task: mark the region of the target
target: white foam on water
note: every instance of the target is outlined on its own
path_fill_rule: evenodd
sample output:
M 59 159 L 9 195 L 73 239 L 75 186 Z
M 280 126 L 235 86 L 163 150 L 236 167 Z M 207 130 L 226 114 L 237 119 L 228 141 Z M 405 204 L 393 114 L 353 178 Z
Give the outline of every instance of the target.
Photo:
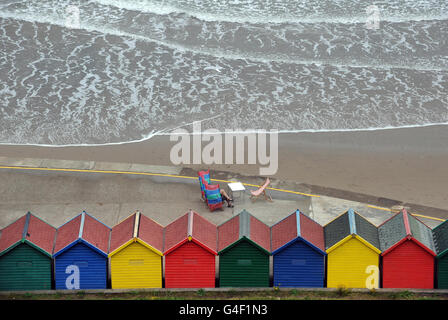
M 209 6 L 199 6 L 197 11 L 187 9 L 189 5 L 198 3 L 194 1 L 189 3 L 185 0 L 185 7 L 179 6 L 179 0 L 174 4 L 167 1 L 135 0 L 94 0 L 99 4 L 116 7 L 123 9 L 149 13 L 153 13 L 158 15 L 179 14 L 184 14 L 204 21 L 213 22 L 222 22 L 245 23 L 260 24 L 317 23 L 338 23 L 343 24 L 366 23 L 366 8 L 373 3 L 367 3 L 358 11 L 351 15 L 341 16 L 333 14 L 325 15 L 325 6 L 323 5 L 321 9 L 321 14 L 311 18 L 299 10 L 294 14 L 283 12 L 277 16 L 269 16 L 271 12 L 268 2 L 266 8 L 257 14 L 257 10 L 248 7 L 246 12 L 236 12 L 231 10 L 239 7 L 227 7 L 220 11 L 214 10 L 216 3 L 209 2 Z M 440 14 L 422 13 L 419 9 L 416 13 L 410 14 L 391 14 L 386 5 L 386 9 L 382 10 L 381 21 L 388 22 L 423 21 L 428 20 L 446 20 L 448 15 L 445 10 L 440 10 Z M 248 4 L 249 2 L 241 1 L 238 5 Z M 350 3 L 347 2 L 345 6 L 350 7 Z M 310 12 L 305 12 L 309 15 Z M 198 11 L 202 9 L 205 11 Z
M 35 112 L 35 120 L 40 115 L 36 109 L 28 110 L 29 100 L 39 98 L 39 89 L 54 76 L 58 83 L 72 76 L 72 68 L 78 70 L 78 86 L 69 100 L 72 110 L 67 105 L 60 115 L 69 119 L 79 114 L 87 115 L 97 129 L 110 125 L 115 138 L 130 124 L 125 114 L 133 108 L 148 108 L 147 116 L 154 116 L 154 121 L 138 118 L 138 130 L 132 134 L 134 138 L 142 135 L 142 139 L 121 138 L 129 141 L 102 143 L 80 143 L 81 139 L 68 143 L 41 144 L 26 143 L 25 133 L 17 133 L 17 140 L 25 143 L 0 143 L 4 145 L 28 145 L 52 147 L 117 145 L 144 141 L 158 135 L 168 135 L 174 128 L 187 126 L 205 110 L 221 115 L 227 110 L 238 119 L 238 123 L 225 122 L 226 127 L 243 128 L 232 133 L 248 133 L 244 128 L 264 125 L 273 128 L 277 122 L 283 129 L 278 133 L 365 131 L 420 127 L 448 124 L 448 105 L 443 93 L 447 88 L 448 58 L 443 63 L 443 56 L 431 62 L 425 57 L 414 57 L 409 61 L 367 61 L 334 58 L 333 53 L 337 48 L 337 34 L 329 33 L 330 37 L 322 36 L 310 41 L 310 47 L 323 45 L 323 49 L 312 51 L 312 57 L 289 58 L 275 52 L 246 52 L 229 47 L 209 47 L 206 36 L 211 35 L 221 39 L 245 30 L 264 46 L 263 38 L 269 33 L 251 34 L 259 28 L 271 28 L 276 39 L 288 40 L 287 27 L 271 25 L 272 18 L 257 9 L 256 16 L 247 15 L 249 22 L 237 14 L 225 16 L 220 8 L 209 11 L 211 2 L 203 1 L 204 11 L 194 11 L 201 6 L 186 11 L 165 1 L 166 6 L 157 6 L 155 1 L 96 0 L 87 3 L 105 5 L 81 20 L 81 29 L 67 29 L 64 17 L 58 10 L 64 12 L 64 6 L 75 1 L 41 2 L 9 12 L 13 6 L 4 6 L 0 18 L 29 22 L 33 25 L 21 23 L 15 35 L 22 40 L 14 43 L 14 35 L 0 27 L 11 48 L 7 55 L 14 56 L 26 48 L 21 42 L 36 41 L 38 47 L 42 40 L 36 35 L 43 30 L 54 31 L 51 25 L 62 27 L 64 40 L 81 41 L 66 59 L 46 55 L 46 51 L 35 50 L 40 56 L 29 62 L 26 76 L 14 80 L 15 86 L 0 82 L 0 102 L 7 103 L 17 95 L 15 89 L 28 88 L 25 97 L 17 100 L 17 115 Z M 164 22 L 170 22 L 176 32 L 198 24 L 189 20 L 195 17 L 205 21 L 219 21 L 214 24 L 202 23 L 201 42 L 189 45 L 187 36 L 184 42 L 164 34 L 151 33 L 143 27 L 138 31 L 139 12 L 148 12 L 161 16 L 154 23 L 155 29 L 164 30 Z M 278 24 L 301 23 L 307 19 L 310 24 L 335 24 L 326 26 L 321 30 L 331 30 L 356 18 L 360 24 L 363 15 L 312 17 L 272 17 Z M 119 97 L 122 89 L 127 89 L 129 101 L 122 109 L 119 101 L 112 109 L 113 113 L 102 119 L 94 103 L 101 98 L 104 86 L 115 97 Z M 402 34 L 395 43 L 384 49 L 387 53 L 411 52 L 420 46 L 428 48 L 431 36 L 422 41 L 416 36 L 413 44 Z M 436 15 L 430 7 L 419 16 L 414 14 L 384 16 L 389 20 L 397 18 L 401 22 L 433 20 L 428 26 L 417 30 L 422 34 L 429 33 L 434 20 L 448 17 Z M 151 106 L 142 103 L 141 93 L 147 91 L 143 101 L 151 101 L 161 97 L 156 84 L 161 77 L 172 95 L 172 110 L 159 105 Z M 100 56 L 104 58 L 106 69 L 88 70 L 88 55 L 79 53 L 96 47 L 97 42 L 104 43 Z M 49 75 L 45 66 L 52 59 L 63 64 L 61 74 Z M 177 120 L 171 123 L 157 126 L 157 119 L 165 115 Z M 34 29 L 32 39 L 21 38 L 21 32 L 30 28 Z M 50 53 L 58 48 L 44 32 Z M 369 41 L 360 44 L 365 52 L 374 52 Z M 219 115 L 200 120 L 204 124 L 214 124 Z M 192 115 L 186 124 L 179 124 L 179 115 Z M 60 88 L 54 91 L 60 102 L 66 101 Z M 382 36 L 396 37 L 401 26 Z M 230 109 L 224 96 L 229 93 L 234 107 Z M 156 67 L 150 78 L 142 69 Z M 236 23 L 231 31 L 222 22 Z M 49 124 L 36 134 L 53 129 Z M 356 105 L 360 107 L 353 110 L 341 106 Z M 17 70 L 15 64 L 8 74 L 15 74 Z M 124 78 L 123 87 L 113 87 Z M 352 48 L 354 37 L 345 46 Z M 54 127 L 53 136 L 62 129 Z M 133 28 L 120 27 L 128 22 Z M 288 74 L 288 69 L 295 70 L 296 74 Z M 417 31 L 405 29 L 411 35 Z M 331 58 L 322 58 L 322 52 Z M 97 141 L 109 139 L 100 136 Z M 189 2 L 178 0 L 181 5 Z M 343 114 L 348 114 L 348 120 L 344 119 Z M 345 97 L 344 90 L 350 90 Z M 208 30 L 214 28 L 212 35 Z M 208 96 L 201 101 L 201 96 Z
M 282 130 L 272 129 L 268 130 L 262 129 L 248 129 L 236 130 L 230 129 L 223 131 L 215 131 L 212 133 L 206 131 L 196 132 L 173 132 L 176 128 L 165 129 L 157 132 L 152 132 L 144 137 L 143 138 L 129 141 L 93 144 L 44 144 L 22 143 L 6 143 L 0 142 L 0 145 L 7 146 L 26 146 L 58 148 L 71 147 L 87 147 L 110 146 L 114 146 L 140 143 L 151 139 L 156 136 L 185 135 L 191 136 L 196 135 L 206 135 L 233 134 L 237 135 L 258 134 L 261 132 L 267 134 L 279 134 L 304 133 L 319 133 L 358 132 L 381 131 L 390 130 L 418 128 L 448 125 L 448 121 L 441 123 L 434 123 L 418 125 L 406 125 L 394 127 L 390 126 L 370 128 L 346 129 L 314 129 L 292 130 Z M 191 126 L 193 123 L 181 125 L 177 127 L 178 128 Z M 197 120 L 196 122 L 203 122 L 206 120 Z
M 374 61 L 370 64 L 366 63 L 360 63 L 345 61 L 340 61 L 333 59 L 303 59 L 297 60 L 280 57 L 274 54 L 273 55 L 249 53 L 234 53 L 212 48 L 196 47 L 192 47 L 169 41 L 165 41 L 156 39 L 146 36 L 131 33 L 98 25 L 84 23 L 80 24 L 80 29 L 92 32 L 99 32 L 103 34 L 132 38 L 141 41 L 152 42 L 182 52 L 188 52 L 220 58 L 232 60 L 251 60 L 256 62 L 267 63 L 277 62 L 282 63 L 297 64 L 328 65 L 338 67 L 365 68 L 380 69 L 388 70 L 393 68 L 404 69 L 409 69 L 427 71 L 448 71 L 448 67 L 444 68 L 433 64 L 429 62 L 411 65 L 407 64 L 384 64 L 386 63 L 379 64 Z M 22 20 L 33 23 L 42 23 L 56 25 L 61 27 L 65 27 L 65 20 L 52 17 L 43 16 L 27 13 L 20 13 L 0 12 L 0 18 Z
M 157 131 L 152 131 L 150 134 L 146 135 L 140 139 L 133 140 L 129 141 L 118 142 L 102 143 L 94 144 L 96 143 L 82 144 L 44 144 L 22 143 L 6 143 L 0 142 L 0 145 L 11 146 L 28 146 L 51 147 L 59 148 L 66 147 L 84 147 L 107 146 L 118 145 L 140 143 L 149 140 L 156 136 L 170 135 L 174 130 L 190 126 L 194 123 L 202 123 L 207 121 L 213 119 L 220 117 L 220 115 L 216 115 L 218 116 L 214 116 L 204 119 L 200 119 L 190 123 L 184 124 L 169 128 L 165 128 L 161 130 Z
M 347 129 L 343 128 L 337 129 L 302 129 L 293 130 L 271 129 L 268 130 L 264 129 L 242 129 L 238 130 L 230 129 L 222 131 L 210 132 L 205 131 L 194 133 L 196 132 L 180 132 L 172 133 L 171 130 L 168 132 L 161 132 L 155 135 L 165 136 L 170 135 L 204 135 L 229 134 L 256 134 L 261 132 L 268 134 L 276 134 L 299 133 L 313 133 L 350 132 L 381 131 L 388 130 L 407 129 L 425 127 L 439 126 L 443 126 L 448 125 L 448 122 L 444 122 L 442 123 L 432 123 L 417 125 L 389 126 L 381 127 L 363 128 Z

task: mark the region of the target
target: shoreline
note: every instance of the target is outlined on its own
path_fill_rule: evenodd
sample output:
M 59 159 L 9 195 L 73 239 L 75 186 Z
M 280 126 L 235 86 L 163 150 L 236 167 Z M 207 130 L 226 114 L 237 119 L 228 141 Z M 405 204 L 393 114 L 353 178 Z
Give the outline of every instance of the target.
M 281 133 L 278 138 L 278 171 L 272 177 L 279 179 L 373 195 L 448 210 L 448 171 L 446 167 L 448 163 L 448 125 L 392 129 L 357 132 L 321 132 Z M 178 142 L 169 140 L 169 136 L 155 136 L 152 138 L 141 142 L 99 146 L 53 147 L 21 145 L 0 145 L 0 156 L 15 158 L 40 158 L 72 160 L 118 162 L 173 166 L 169 158 L 171 147 Z M 259 165 L 239 164 L 232 165 L 218 164 L 208 165 L 182 164 L 178 166 L 197 170 L 208 168 L 214 170 L 238 173 L 244 175 L 259 176 Z
M 14 143 L 6 143 L 0 142 L 0 146 L 23 147 L 36 147 L 57 148 L 80 147 L 97 147 L 114 146 L 128 144 L 140 143 L 151 140 L 155 137 L 166 137 L 171 135 L 171 131 L 180 128 L 190 126 L 194 123 L 188 123 L 188 124 L 177 126 L 164 133 L 165 129 L 160 132 L 151 133 L 147 136 L 140 139 L 118 142 L 84 144 L 72 144 L 62 145 L 42 144 L 32 143 L 28 144 Z M 395 127 L 372 128 L 356 129 L 329 129 L 317 130 L 313 129 L 295 130 L 279 130 L 275 131 L 280 135 L 291 134 L 329 134 L 367 132 L 371 132 L 393 130 L 416 129 L 420 128 L 448 126 L 448 123 L 432 123 L 434 124 L 414 125 Z M 226 133 L 233 134 L 239 134 L 258 133 L 261 129 L 247 130 L 241 131 L 221 131 L 217 133 L 222 135 Z M 201 123 L 209 119 L 194 121 Z M 199 134 L 206 135 L 211 133 L 199 132 Z M 193 132 L 187 132 L 191 136 L 196 134 Z M 268 130 L 264 130 L 268 133 Z

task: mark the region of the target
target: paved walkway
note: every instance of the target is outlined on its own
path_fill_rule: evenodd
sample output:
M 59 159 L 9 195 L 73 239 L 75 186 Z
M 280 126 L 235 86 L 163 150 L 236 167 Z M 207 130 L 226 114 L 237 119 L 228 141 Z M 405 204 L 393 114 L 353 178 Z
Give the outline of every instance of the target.
M 246 190 L 245 199 L 235 201 L 235 209 L 225 207 L 223 211 L 210 212 L 200 198 L 199 184 L 196 171 L 179 167 L 102 162 L 53 160 L 47 159 L 17 159 L 0 157 L 0 228 L 4 227 L 29 211 L 56 227 L 58 227 L 84 210 L 111 227 L 137 210 L 165 226 L 191 209 L 218 225 L 245 209 L 270 226 L 295 211 L 299 209 L 323 225 L 351 207 L 377 225 L 391 216 L 396 210 L 405 207 L 432 228 L 448 218 L 448 211 L 402 203 L 398 201 L 303 184 L 296 182 L 273 180 L 268 191 L 274 200 L 272 203 L 257 199 L 253 204 L 249 199 L 249 192 L 264 182 L 261 177 L 253 177 L 224 172 L 211 172 L 211 177 L 225 189 L 229 181 L 239 181 L 245 184 Z

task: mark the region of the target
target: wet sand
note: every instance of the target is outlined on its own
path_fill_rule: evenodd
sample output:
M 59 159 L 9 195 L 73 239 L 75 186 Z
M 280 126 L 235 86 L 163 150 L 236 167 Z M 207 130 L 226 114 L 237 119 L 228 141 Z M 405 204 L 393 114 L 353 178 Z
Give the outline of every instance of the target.
M 427 127 L 369 131 L 313 133 L 289 133 L 279 135 L 279 147 L 278 170 L 274 177 L 280 179 L 368 194 L 442 209 L 448 209 L 448 126 L 429 126 Z M 116 145 L 83 147 L 0 146 L 0 156 L 11 157 L 41 158 L 138 163 L 157 165 L 173 165 L 170 160 L 170 150 L 177 142 L 169 142 L 169 136 L 158 136 L 144 142 Z M 250 175 L 259 175 L 259 165 L 185 165 L 181 166 L 197 169 L 208 168 Z

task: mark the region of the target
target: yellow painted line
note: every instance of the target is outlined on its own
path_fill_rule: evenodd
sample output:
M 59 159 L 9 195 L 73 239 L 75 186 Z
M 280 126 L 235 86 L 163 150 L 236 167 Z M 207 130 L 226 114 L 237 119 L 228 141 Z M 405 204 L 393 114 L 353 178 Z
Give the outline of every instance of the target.
M 144 172 L 123 171 L 101 170 L 82 169 L 46 168 L 27 167 L 9 166 L 0 166 L 0 169 L 7 169 L 30 170 L 55 171 L 64 172 L 72 172 L 95 173 L 125 174 L 138 175 L 155 176 L 176 178 L 189 179 L 198 179 L 198 177 L 194 177 L 177 175 L 167 174 L 163 174 Z M 320 197 L 319 195 L 315 195 L 303 193 L 295 191 L 273 188 L 268 187 L 266 189 L 295 194 L 308 196 L 311 197 Z M 212 181 L 227 183 L 235 182 L 233 181 L 221 180 L 217 179 L 209 179 Z M 242 183 L 243 185 L 257 187 L 261 186 L 246 183 Z
M 445 221 L 445 219 L 444 219 L 433 217 L 423 215 L 409 212 L 410 213 L 414 216 L 415 216 L 428 219 L 440 221 Z M 391 212 L 392 213 L 396 213 L 401 212 L 398 210 L 394 210 L 387 208 L 379 207 L 371 205 L 367 205 L 368 207 L 377 209 Z
M 412 213 L 410 213 L 414 216 L 420 217 L 424 218 L 429 219 L 440 221 L 443 221 L 441 222 L 445 221 L 445 219 L 437 218 L 423 215 Z
M 37 170 L 50 171 L 73 172 L 96 173 L 101 173 L 124 174 L 142 175 L 155 176 L 160 176 L 177 178 L 194 179 L 198 179 L 195 177 L 181 176 L 177 175 L 165 174 L 160 174 L 145 172 L 122 171 L 102 170 L 79 169 L 49 168 L 24 167 L 16 167 L 0 166 L 0 169 L 8 169 L 31 170 Z
M 387 208 L 379 207 L 371 205 L 367 205 L 367 207 L 368 207 L 381 210 L 392 212 L 397 213 L 400 211 L 398 210 L 394 210 Z

